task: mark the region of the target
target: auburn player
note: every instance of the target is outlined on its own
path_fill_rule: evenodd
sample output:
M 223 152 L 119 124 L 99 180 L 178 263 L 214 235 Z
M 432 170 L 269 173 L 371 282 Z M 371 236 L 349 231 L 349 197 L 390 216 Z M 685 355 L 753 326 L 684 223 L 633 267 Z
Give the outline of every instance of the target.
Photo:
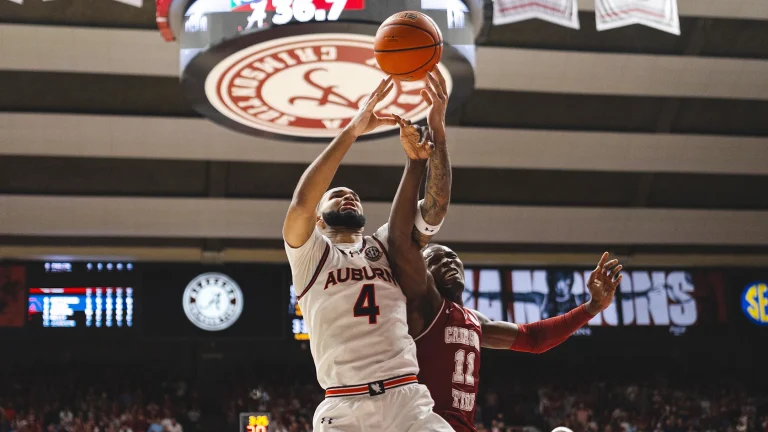
M 387 78 L 374 91 L 351 122 L 307 169 L 298 183 L 284 223 L 283 234 L 299 303 L 307 325 L 319 383 L 326 391 L 326 398 L 316 409 L 313 421 L 314 431 L 352 431 L 369 430 L 392 431 L 452 431 L 447 422 L 432 411 L 433 401 L 426 387 L 417 382 L 418 364 L 415 344 L 408 332 L 405 294 L 412 294 L 400 288 L 390 271 L 386 228 L 379 229 L 373 236 L 362 236 L 365 219 L 359 198 L 351 189 L 340 187 L 326 192 L 342 159 L 357 137 L 382 125 L 396 125 L 395 119 L 376 117 L 374 108 L 392 89 L 391 78 Z M 420 128 L 409 125 L 403 135 L 426 145 L 427 134 Z M 433 187 L 445 187 L 444 179 L 430 179 Z
M 608 260 L 608 253 L 604 253 L 587 283 L 592 299 L 564 315 L 533 323 L 520 325 L 511 323 L 491 321 L 480 313 L 463 307 L 464 273 L 463 264 L 452 250 L 440 245 L 430 245 L 421 254 L 420 247 L 411 237 L 411 228 L 417 215 L 418 188 L 430 153 L 430 147 L 422 146 L 421 151 L 409 160 L 390 214 L 389 239 L 391 263 L 396 279 L 404 290 L 417 291 L 421 287 L 421 297 L 408 298 L 408 320 L 410 333 L 416 340 L 420 366 L 419 380 L 428 387 L 435 402 L 434 411 L 447 420 L 456 431 L 475 431 L 474 422 L 475 400 L 479 383 L 480 347 L 541 353 L 561 343 L 611 303 L 615 290 L 622 278 L 617 260 Z

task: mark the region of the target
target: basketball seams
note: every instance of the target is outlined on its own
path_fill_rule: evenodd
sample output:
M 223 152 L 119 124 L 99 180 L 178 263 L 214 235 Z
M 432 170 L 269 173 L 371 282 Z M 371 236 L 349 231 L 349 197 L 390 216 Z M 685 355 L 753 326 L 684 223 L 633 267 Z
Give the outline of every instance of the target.
M 432 45 L 433 51 L 433 52 L 429 60 L 417 68 L 411 71 L 405 72 L 404 73 L 392 74 L 393 76 L 407 75 L 415 72 L 422 68 L 433 60 L 437 52 L 437 47 L 440 45 L 434 45 L 433 47 Z M 423 47 L 426 48 L 430 48 L 428 47 Z
M 433 36 L 433 35 L 426 31 L 421 27 L 416 25 L 403 23 L 392 23 L 379 27 L 382 28 L 393 26 L 401 26 L 414 28 L 418 30 L 427 34 L 432 40 L 435 44 L 437 44 L 443 41 L 437 41 Z
M 434 29 L 435 30 L 435 34 L 440 36 L 440 42 L 442 45 L 443 40 L 441 31 L 440 30 L 437 26 L 435 22 L 429 17 L 425 15 L 424 14 L 425 17 L 430 23 Z
M 443 42 L 439 42 L 434 44 L 421 46 L 417 47 L 405 48 L 386 50 L 374 50 L 375 53 L 384 53 L 399 52 L 410 51 L 429 48 L 441 46 Z
M 377 44 L 381 48 L 390 48 L 379 42 L 379 38 L 383 37 L 382 30 L 386 33 L 390 33 L 388 27 L 401 26 L 403 32 L 412 32 L 406 28 L 417 29 L 419 33 L 411 33 L 405 40 L 412 38 L 423 39 L 420 46 L 412 46 L 407 48 L 379 49 L 373 49 L 378 62 L 382 62 L 386 58 L 397 55 L 421 57 L 427 53 L 425 51 L 422 55 L 421 51 L 432 48 L 432 52 L 429 58 L 420 65 L 414 69 L 406 72 L 395 73 L 394 71 L 387 71 L 388 74 L 408 80 L 407 76 L 423 70 L 426 66 L 439 59 L 442 52 L 442 48 L 444 44 L 442 34 L 434 21 L 426 15 L 420 12 L 414 12 L 421 17 L 412 23 L 401 22 L 400 19 L 392 20 L 395 22 L 385 22 L 380 26 L 376 36 Z M 427 34 L 432 44 L 427 44 L 427 40 L 422 36 L 418 36 L 424 33 Z M 414 62 L 408 61 L 408 66 L 415 67 Z M 397 30 L 391 29 L 396 36 Z M 428 20 L 429 26 L 424 22 Z M 386 60 L 388 64 L 392 60 Z M 392 67 L 394 70 L 398 67 Z

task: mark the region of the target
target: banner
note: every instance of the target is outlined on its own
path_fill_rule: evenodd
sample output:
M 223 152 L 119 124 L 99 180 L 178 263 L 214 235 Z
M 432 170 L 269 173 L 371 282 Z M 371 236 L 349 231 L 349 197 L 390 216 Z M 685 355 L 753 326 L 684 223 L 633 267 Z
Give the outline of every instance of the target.
M 539 19 L 570 28 L 579 29 L 578 5 L 576 0 L 495 0 L 494 5 L 493 25 L 507 24 L 532 19 Z
M 726 307 L 726 280 L 721 271 L 653 270 L 625 270 L 623 279 L 612 304 L 589 322 L 589 327 L 654 327 L 667 328 L 672 334 L 684 334 L 687 328 L 695 326 L 724 326 L 729 322 Z M 465 290 L 462 297 L 465 306 L 477 310 L 492 320 L 514 322 L 520 324 L 530 323 L 564 314 L 584 303 L 590 298 L 586 284 L 592 269 L 547 268 L 543 269 L 465 269 Z
M 595 0 L 596 25 L 597 31 L 602 31 L 635 24 L 640 24 L 680 36 L 680 29 L 677 0 Z
M 24 266 L 0 266 L 0 328 L 19 328 L 23 326 L 25 321 L 26 297 L 26 270 Z
M 114 0 L 120 3 L 122 3 L 138 8 L 142 8 L 143 6 L 143 0 Z M 9 0 L 9 1 L 22 5 L 24 0 Z M 55 1 L 53 0 L 42 0 L 45 2 Z

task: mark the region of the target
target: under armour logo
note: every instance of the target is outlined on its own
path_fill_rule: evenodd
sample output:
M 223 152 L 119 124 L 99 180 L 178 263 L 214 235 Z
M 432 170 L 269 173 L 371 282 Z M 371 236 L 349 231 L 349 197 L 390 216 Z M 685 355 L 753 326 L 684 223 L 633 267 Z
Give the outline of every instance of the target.
M 369 386 L 369 394 L 372 396 L 384 394 L 385 392 L 383 381 L 377 381 L 379 382 L 370 383 Z
M 327 424 L 332 424 L 332 418 L 323 417 L 322 419 L 321 417 L 321 424 L 325 424 L 327 420 Z

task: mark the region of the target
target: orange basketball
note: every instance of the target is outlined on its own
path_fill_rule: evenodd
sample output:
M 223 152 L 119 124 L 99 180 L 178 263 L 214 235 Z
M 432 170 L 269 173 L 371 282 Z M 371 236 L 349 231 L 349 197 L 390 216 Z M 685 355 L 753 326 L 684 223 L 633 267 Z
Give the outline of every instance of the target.
M 395 78 L 404 81 L 414 81 L 423 79 L 430 70 L 440 61 L 443 49 L 443 41 L 441 32 L 434 21 L 425 14 L 415 11 L 405 11 L 393 15 L 383 22 L 377 32 L 375 40 L 375 57 L 381 69 Z

